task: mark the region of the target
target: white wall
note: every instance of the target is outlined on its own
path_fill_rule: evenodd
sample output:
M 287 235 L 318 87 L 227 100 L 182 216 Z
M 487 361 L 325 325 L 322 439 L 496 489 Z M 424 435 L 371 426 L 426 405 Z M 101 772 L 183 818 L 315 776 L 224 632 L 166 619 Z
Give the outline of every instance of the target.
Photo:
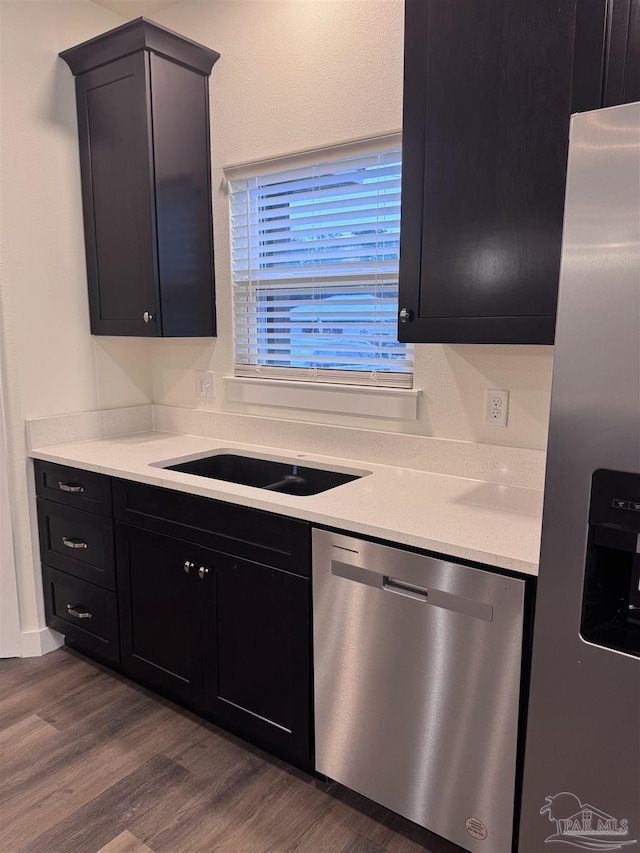
M 154 402 L 180 406 L 230 410 L 291 419 L 323 421 L 513 446 L 545 448 L 553 352 L 549 347 L 419 345 L 416 349 L 415 386 L 424 390 L 419 421 L 410 423 L 297 413 L 291 410 L 240 407 L 225 402 L 222 377 L 233 372 L 228 213 L 222 166 L 401 129 L 402 117 L 403 0 L 186 0 L 153 16 L 155 20 L 222 53 L 210 76 L 211 104 L 218 331 L 218 340 L 156 341 L 152 344 Z M 484 394 L 486 388 L 510 389 L 510 424 L 506 429 L 483 426 Z M 194 398 L 194 369 L 214 369 L 216 376 L 216 401 Z
M 7 470 L 7 449 L 5 433 L 2 376 L 0 372 L 0 658 L 20 656 L 21 644 L 17 592 L 10 499 Z
M 57 56 L 58 52 L 125 22 L 121 17 L 85 1 L 1 0 L 2 61 L 0 183 L 3 211 L 0 262 L 0 356 L 4 381 L 9 453 L 9 476 L 22 633 L 38 631 L 43 623 L 32 488 L 25 450 L 24 418 L 150 402 L 151 380 L 146 340 L 92 338 L 89 331 L 82 223 L 74 81 L 69 69 Z

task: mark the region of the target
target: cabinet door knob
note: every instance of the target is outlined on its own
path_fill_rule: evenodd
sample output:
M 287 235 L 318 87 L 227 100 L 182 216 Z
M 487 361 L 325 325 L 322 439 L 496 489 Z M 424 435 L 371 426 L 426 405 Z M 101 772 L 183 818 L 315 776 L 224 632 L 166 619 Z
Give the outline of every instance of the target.
M 92 619 L 92 614 L 80 605 L 71 605 L 67 605 L 67 610 L 68 614 L 75 617 L 79 619 Z
M 143 315 L 143 319 L 145 323 L 149 323 L 155 319 L 153 314 L 147 311 L 145 311 Z
M 202 580 L 209 574 L 211 570 L 208 567 L 200 566 L 198 570 L 198 574 L 201 580 Z
M 184 562 L 184 566 L 183 566 L 185 573 L 189 574 L 191 569 L 195 567 L 195 563 L 191 561 L 188 560 Z
M 65 546 L 71 549 L 88 549 L 88 543 L 80 539 L 70 538 L 63 536 L 62 541 Z
M 399 319 L 401 323 L 411 322 L 413 319 L 413 310 L 406 308 L 401 308 L 399 315 Z

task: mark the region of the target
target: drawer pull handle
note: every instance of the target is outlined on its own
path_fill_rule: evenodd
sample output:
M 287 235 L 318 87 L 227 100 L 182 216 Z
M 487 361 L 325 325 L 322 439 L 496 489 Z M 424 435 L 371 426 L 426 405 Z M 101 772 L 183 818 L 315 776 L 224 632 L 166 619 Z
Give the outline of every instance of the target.
M 79 619 L 92 619 L 92 614 L 81 606 L 79 605 L 71 605 L 67 605 L 67 610 L 68 614 L 75 617 Z
M 74 483 L 67 483 L 59 481 L 58 485 L 60 490 L 71 493 L 84 493 L 84 486 Z
M 71 549 L 88 549 L 88 543 L 80 539 L 68 538 L 64 536 L 62 538 L 63 544 L 67 547 Z
M 198 574 L 200 579 L 203 580 L 211 572 L 210 568 L 204 566 L 200 566 L 198 570 Z
M 187 560 L 184 564 L 184 569 L 185 573 L 189 574 L 191 569 L 195 568 L 195 563 L 191 561 Z

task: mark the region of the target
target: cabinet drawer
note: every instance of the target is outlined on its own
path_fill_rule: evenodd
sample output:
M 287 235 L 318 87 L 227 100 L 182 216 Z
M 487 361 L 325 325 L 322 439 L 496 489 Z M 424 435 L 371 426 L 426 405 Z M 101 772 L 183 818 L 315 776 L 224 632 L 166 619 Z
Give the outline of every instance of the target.
M 115 590 L 115 580 L 113 523 L 111 519 L 78 510 L 38 498 L 38 520 L 41 556 L 43 563 L 105 588 Z
M 47 625 L 62 633 L 79 647 L 104 659 L 116 663 L 120 661 L 117 610 L 117 599 L 115 594 L 43 564 L 43 574 L 46 620 Z
M 105 516 L 112 516 L 111 481 L 107 476 L 39 460 L 34 461 L 37 496 L 62 504 L 72 506 Z
M 138 526 L 241 557 L 287 570 L 294 574 L 309 577 L 310 545 L 310 527 L 308 523 L 262 511 L 245 508 L 189 494 L 123 480 L 113 480 L 115 520 Z

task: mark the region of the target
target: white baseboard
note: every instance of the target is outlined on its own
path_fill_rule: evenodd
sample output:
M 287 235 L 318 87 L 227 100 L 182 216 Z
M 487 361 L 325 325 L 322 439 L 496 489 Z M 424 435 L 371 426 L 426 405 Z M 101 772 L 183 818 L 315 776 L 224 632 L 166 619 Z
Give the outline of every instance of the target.
M 21 632 L 21 657 L 36 657 L 41 656 L 61 647 L 64 643 L 64 635 L 48 628 L 38 630 L 25 632 Z

